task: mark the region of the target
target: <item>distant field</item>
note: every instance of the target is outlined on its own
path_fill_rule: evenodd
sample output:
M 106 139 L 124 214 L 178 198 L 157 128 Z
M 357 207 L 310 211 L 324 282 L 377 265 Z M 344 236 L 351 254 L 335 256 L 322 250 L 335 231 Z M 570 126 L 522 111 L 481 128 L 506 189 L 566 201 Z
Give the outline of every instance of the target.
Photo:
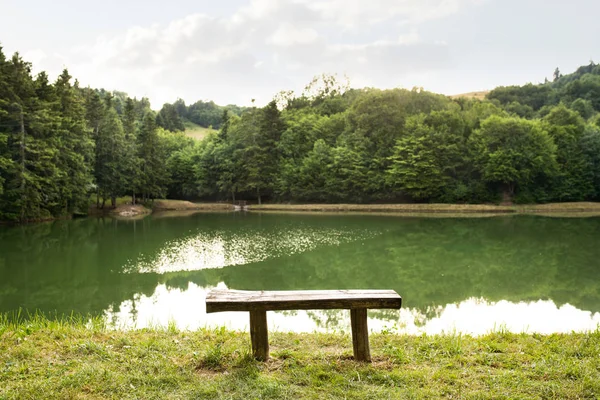
M 189 121 L 185 121 L 185 128 L 186 128 L 185 132 L 186 136 L 190 137 L 197 140 L 201 140 L 208 136 L 211 132 L 218 132 L 211 128 L 206 128 Z
M 453 99 L 460 98 L 465 98 L 483 100 L 485 97 L 490 91 L 478 91 L 476 92 L 472 92 L 454 95 L 448 96 Z

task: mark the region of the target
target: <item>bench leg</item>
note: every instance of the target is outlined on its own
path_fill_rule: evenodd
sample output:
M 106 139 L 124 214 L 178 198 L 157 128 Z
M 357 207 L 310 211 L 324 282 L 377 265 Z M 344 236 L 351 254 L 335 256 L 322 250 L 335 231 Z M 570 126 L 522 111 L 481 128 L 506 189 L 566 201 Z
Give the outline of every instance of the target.
M 367 308 L 359 308 L 357 309 L 351 309 L 351 321 L 352 335 L 354 358 L 357 361 L 371 362 L 368 334 L 367 317 Z
M 268 330 L 267 324 L 266 311 L 250 311 L 250 330 L 252 349 L 254 358 L 260 361 L 266 361 L 269 357 Z

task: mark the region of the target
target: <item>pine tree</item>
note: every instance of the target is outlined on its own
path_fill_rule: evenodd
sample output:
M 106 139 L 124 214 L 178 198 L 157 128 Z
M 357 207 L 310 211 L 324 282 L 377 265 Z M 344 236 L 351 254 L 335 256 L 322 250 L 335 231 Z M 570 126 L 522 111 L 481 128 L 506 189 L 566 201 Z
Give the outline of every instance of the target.
M 92 178 L 93 142 L 86 127 L 84 102 L 75 88 L 70 83 L 71 77 L 66 69 L 58 78 L 55 87 L 57 99 L 56 110 L 61 116 L 58 130 L 58 149 L 59 153 L 57 165 L 60 171 L 60 178 L 56 184 L 60 189 L 61 207 L 63 213 L 70 214 L 77 212 L 86 213 L 88 193 L 91 188 Z
M 136 143 L 136 117 L 135 102 L 131 98 L 127 98 L 124 109 L 122 121 L 123 121 L 123 128 L 125 135 L 123 167 L 125 172 L 125 183 L 126 191 L 132 194 L 132 204 L 136 204 L 136 189 L 139 185 L 139 160 L 137 156 Z
M 125 156 L 125 136 L 121 122 L 116 111 L 112 108 L 108 108 L 100 125 L 96 142 L 96 149 L 95 176 L 99 194 L 102 198 L 102 203 L 101 208 L 103 208 L 107 198 L 110 198 L 113 208 L 116 204 L 116 197 L 125 192 L 126 174 L 124 162 Z
M 89 126 L 92 130 L 92 137 L 96 137 L 98 133 L 99 126 L 104 114 L 104 108 L 101 100 L 99 95 L 97 91 L 88 89 L 87 91 L 86 104 L 86 118 Z
M 140 127 L 137 137 L 137 152 L 140 163 L 140 173 L 138 191 L 142 193 L 144 202 L 150 199 L 164 197 L 166 190 L 167 178 L 165 166 L 166 160 L 158 135 L 156 123 L 156 117 L 154 113 L 150 111 L 145 116 Z
M 8 136 L 7 132 L 9 126 L 3 123 L 8 123 L 7 115 L 9 114 L 7 110 L 8 106 L 8 94 L 9 90 L 8 81 L 8 75 L 7 71 L 8 65 L 1 46 L 0 47 L 0 206 L 2 203 L 2 196 L 4 192 L 4 185 L 10 170 L 14 169 L 8 147 Z M 3 216 L 3 212 L 0 208 L 0 220 Z
M 51 179 L 54 174 L 55 170 L 52 164 L 46 165 L 51 160 L 54 149 L 43 144 L 44 139 L 40 134 L 44 127 L 40 117 L 44 115 L 37 102 L 34 82 L 31 76 L 31 64 L 23 61 L 17 52 L 10 61 L 3 63 L 3 76 L 5 73 L 5 91 L 2 95 L 2 118 L 0 122 L 6 138 L 6 155 L 10 160 L 10 167 L 6 172 L 4 193 L 0 203 L 0 207 L 6 219 L 23 220 L 49 217 L 48 212 L 42 209 L 42 202 L 46 200 L 53 201 L 52 194 L 41 190 L 52 184 Z M 38 172 L 44 166 L 48 167 L 43 177 Z
M 252 123 L 257 129 L 250 135 L 248 144 L 246 148 L 244 157 L 248 175 L 245 184 L 245 189 L 256 192 L 258 203 L 262 204 L 262 194 L 273 192 L 273 185 L 275 181 L 278 170 L 280 156 L 277 145 L 285 126 L 281 118 L 281 114 L 276 105 L 275 101 L 272 101 L 261 110 L 254 110 L 252 113 Z

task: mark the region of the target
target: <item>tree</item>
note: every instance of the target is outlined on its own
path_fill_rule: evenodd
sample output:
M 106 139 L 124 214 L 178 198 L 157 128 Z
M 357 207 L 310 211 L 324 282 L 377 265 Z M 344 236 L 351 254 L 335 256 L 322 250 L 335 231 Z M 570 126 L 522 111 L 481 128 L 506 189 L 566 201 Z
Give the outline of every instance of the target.
M 582 99 L 583 98 L 578 98 L 570 104 L 570 109 L 571 109 L 579 113 L 580 116 L 585 120 L 591 118 L 596 112 L 591 101 Z
M 148 112 L 145 116 L 138 132 L 137 139 L 137 154 L 140 161 L 140 175 L 136 192 L 141 193 L 144 201 L 151 199 L 160 198 L 166 195 L 167 173 L 165 166 L 166 158 L 159 139 L 156 123 L 156 115 L 152 112 Z
M 248 119 L 250 123 L 254 128 L 252 133 L 246 137 L 247 142 L 243 157 L 247 172 L 244 189 L 255 193 L 259 204 L 261 204 L 263 195 L 272 193 L 278 170 L 280 156 L 277 145 L 285 126 L 281 118 L 281 114 L 276 105 L 275 101 L 272 101 L 262 109 L 253 111 Z
M 539 177 L 550 177 L 556 172 L 556 146 L 548 133 L 540 122 L 521 119 L 493 116 L 483 121 L 481 128 L 472 133 L 470 141 L 475 150 L 477 167 L 484 181 L 490 184 L 499 185 L 503 192 L 505 201 L 511 201 L 517 189 L 521 186 L 528 185 Z
M 126 192 L 127 186 L 127 168 L 125 163 L 126 159 L 125 135 L 122 124 L 115 109 L 108 108 L 103 119 L 100 124 L 97 137 L 95 155 L 96 155 L 95 170 L 98 197 L 103 197 L 101 208 L 103 208 L 107 198 L 111 199 L 112 207 L 116 206 L 116 197 Z
M 219 136 L 220 140 L 225 141 L 227 140 L 229 127 L 229 120 L 230 118 L 229 111 L 226 109 L 223 110 L 221 128 L 219 134 Z
M 176 199 L 191 198 L 198 196 L 198 190 L 196 182 L 195 169 L 199 162 L 200 155 L 196 141 L 180 133 L 172 133 L 164 130 L 159 136 L 163 150 L 167 154 L 166 167 L 168 172 L 167 197 Z
M 54 162 L 57 154 L 57 143 L 52 126 L 57 123 L 57 117 L 51 110 L 50 99 L 37 100 L 36 85 L 31 75 L 31 65 L 25 61 L 16 53 L 11 60 L 2 62 L 3 88 L 0 117 L 0 131 L 6 138 L 6 153 L 3 165 L 7 168 L 3 176 L 4 182 L 3 196 L 0 200 L 0 211 L 3 215 L 3 219 L 9 219 L 21 221 L 51 217 L 56 205 L 61 203 L 54 182 L 58 170 Z M 40 81 L 45 79 L 45 86 L 48 86 L 46 75 L 42 75 Z M 51 89 L 39 93 L 52 93 Z
M 594 192 L 592 175 L 588 169 L 586 160 L 581 145 L 581 141 L 585 128 L 584 122 L 578 113 L 568 109 L 563 105 L 559 105 L 551 110 L 549 114 L 544 118 L 545 128 L 549 133 L 557 147 L 556 156 L 558 170 L 551 183 L 551 197 L 556 200 L 563 201 L 580 201 L 589 198 Z
M 8 134 L 4 131 L 8 129 L 0 123 L 0 205 L 4 189 L 4 185 L 9 174 L 14 168 L 14 166 L 10 155 L 8 143 Z M 0 121 L 4 122 L 9 114 L 7 110 L 9 104 L 8 99 L 9 87 L 7 71 L 8 67 L 6 59 L 0 45 Z M 2 210 L 0 210 L 0 218 L 2 218 Z
M 593 189 L 593 195 L 589 196 L 593 199 L 598 200 L 600 199 L 600 128 L 593 125 L 587 125 L 580 141 L 580 146 L 585 157 L 586 166 L 585 167 L 589 172 L 591 178 Z
M 75 212 L 83 214 L 87 213 L 87 201 L 92 181 L 92 161 L 94 157 L 94 145 L 86 126 L 84 101 L 70 82 L 71 78 L 66 68 L 58 78 L 55 87 L 57 102 L 55 110 L 62 116 L 58 130 L 59 137 L 57 166 L 60 171 L 60 178 L 56 184 L 60 191 L 60 198 L 62 199 L 61 214 L 71 214 Z
M 137 154 L 137 150 L 136 146 L 137 142 L 136 137 L 136 112 L 135 101 L 128 97 L 126 100 L 122 120 L 123 130 L 125 135 L 123 163 L 124 178 L 125 182 L 123 184 L 127 192 L 132 193 L 132 204 L 136 204 L 136 190 L 140 184 L 139 179 L 140 181 L 140 162 Z
M 556 82 L 562 77 L 562 76 L 558 67 L 554 70 L 553 77 L 553 81 Z
M 298 172 L 298 183 L 292 187 L 292 194 L 297 198 L 310 201 L 323 201 L 327 202 L 331 197 L 328 186 L 331 174 L 331 166 L 333 159 L 331 149 L 321 138 L 314 143 L 313 148 L 303 160 L 300 168 Z
M 405 135 L 397 140 L 393 155 L 389 158 L 393 161 L 387 172 L 390 185 L 397 188 L 418 200 L 439 199 L 448 187 L 452 185 L 453 181 L 465 178 L 467 160 L 467 132 L 465 123 L 461 116 L 448 111 L 432 113 L 428 116 L 413 117 L 407 122 Z
M 158 126 L 162 127 L 167 130 L 174 132 L 179 131 L 184 131 L 185 127 L 176 107 L 174 105 L 165 103 L 157 116 L 156 123 Z

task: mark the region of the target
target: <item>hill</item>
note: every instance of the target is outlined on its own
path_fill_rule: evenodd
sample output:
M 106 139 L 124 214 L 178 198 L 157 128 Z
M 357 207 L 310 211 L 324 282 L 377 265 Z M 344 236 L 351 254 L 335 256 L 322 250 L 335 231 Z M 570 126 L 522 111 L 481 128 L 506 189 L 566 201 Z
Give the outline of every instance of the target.
M 185 132 L 184 130 L 185 135 L 191 138 L 198 140 L 202 140 L 207 137 L 210 133 L 217 132 L 217 130 L 210 128 L 206 128 L 187 120 L 183 122 L 185 126 Z
M 471 99 L 484 100 L 487 95 L 491 91 L 487 90 L 489 91 L 479 91 L 471 92 L 447 96 L 452 99 L 463 98 Z

